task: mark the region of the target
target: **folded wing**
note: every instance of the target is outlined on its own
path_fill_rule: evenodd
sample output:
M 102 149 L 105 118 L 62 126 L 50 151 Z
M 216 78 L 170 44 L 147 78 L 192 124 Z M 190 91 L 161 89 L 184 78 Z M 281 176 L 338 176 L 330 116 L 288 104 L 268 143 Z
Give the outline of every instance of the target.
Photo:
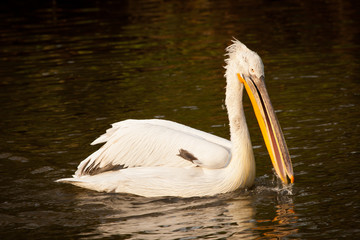
M 205 168 L 222 168 L 228 165 L 231 158 L 231 142 L 225 139 L 188 127 L 184 125 L 164 120 L 153 119 L 151 120 L 128 120 L 116 123 L 104 134 L 94 141 L 92 145 L 100 143 L 105 143 L 102 147 L 80 163 L 74 176 L 93 175 L 107 171 L 119 170 L 123 168 L 167 166 L 168 167 L 193 167 L 197 166 Z

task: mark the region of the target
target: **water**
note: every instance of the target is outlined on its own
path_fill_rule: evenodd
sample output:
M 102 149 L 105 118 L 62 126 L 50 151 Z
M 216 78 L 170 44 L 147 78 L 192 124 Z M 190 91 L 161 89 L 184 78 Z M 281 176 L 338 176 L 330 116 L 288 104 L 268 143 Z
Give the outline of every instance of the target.
M 359 82 L 359 5 L 350 1 L 243 1 L 236 3 L 232 1 L 125 1 L 119 3 L 103 1 L 83 1 L 71 3 L 55 1 L 12 1 L 0 6 L 0 60 L 0 116 L 0 177 L 0 235 L 2 239 L 100 239 L 240 239 L 319 239 L 360 238 L 360 233 L 359 126 L 360 87 Z M 245 109 L 253 142 L 257 167 L 257 177 L 254 188 L 206 198 L 146 198 L 123 194 L 98 193 L 54 182 L 58 178 L 71 176 L 79 162 L 98 148 L 88 145 L 114 122 L 130 118 L 165 118 L 228 138 L 227 116 L 224 108 L 224 49 L 234 36 L 260 54 L 264 62 L 268 90 L 284 132 L 293 161 L 296 183 L 288 189 L 281 187 L 273 176 L 270 161 L 248 99 L 245 99 Z

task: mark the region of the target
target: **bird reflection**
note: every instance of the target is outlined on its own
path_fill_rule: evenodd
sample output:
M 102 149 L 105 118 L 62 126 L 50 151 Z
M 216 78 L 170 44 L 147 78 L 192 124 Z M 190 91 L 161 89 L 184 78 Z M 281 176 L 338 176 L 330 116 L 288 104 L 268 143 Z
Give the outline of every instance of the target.
M 254 239 L 255 232 L 252 230 L 256 228 L 256 225 L 254 220 L 255 210 L 251 203 L 251 198 L 248 196 L 242 197 L 235 200 L 231 201 L 228 207 L 229 215 L 236 224 L 236 228 L 233 228 L 232 238 L 237 239 Z
M 293 202 L 291 197 L 287 196 L 278 197 L 278 205 L 276 205 L 276 210 L 275 212 L 276 216 L 272 219 L 256 219 L 257 225 L 256 230 L 261 233 L 262 236 L 259 239 L 263 238 L 268 239 L 281 239 L 289 236 L 298 232 L 298 230 L 296 226 L 298 218 L 296 215 Z
M 107 196 L 101 194 L 95 201 L 92 193 L 89 197 L 83 195 L 83 199 L 78 199 L 82 210 L 85 205 L 92 214 L 92 218 L 98 218 L 98 223 L 95 228 L 87 233 L 81 234 L 88 239 L 102 237 L 124 237 L 144 239 L 150 238 L 161 239 L 191 238 L 195 236 L 198 238 L 223 238 L 230 239 L 233 237 L 244 239 L 254 239 L 253 229 L 257 226 L 254 220 L 254 208 L 251 201 L 251 197 L 244 197 L 234 200 L 228 200 L 233 198 L 231 194 L 227 194 L 206 198 L 192 198 L 188 199 L 174 198 L 146 198 L 128 195 L 117 195 Z
M 132 195 L 120 194 L 107 194 L 92 192 L 80 192 L 75 197 L 75 209 L 82 209 L 82 222 L 87 225 L 91 223 L 94 227 L 86 232 L 82 232 L 82 236 L 88 239 L 95 238 L 117 237 L 136 238 L 142 239 L 147 238 L 165 239 L 186 238 L 207 238 L 212 237 L 230 239 L 266 239 L 273 238 L 280 239 L 298 233 L 297 224 L 298 218 L 295 212 L 292 196 L 284 196 L 273 188 L 265 187 L 265 190 L 255 190 L 250 193 L 238 192 L 218 195 L 214 197 L 196 198 L 185 199 L 173 197 L 146 198 Z M 275 201 L 275 210 L 272 202 L 270 210 L 265 203 L 269 201 Z M 269 217 L 261 217 L 265 213 Z

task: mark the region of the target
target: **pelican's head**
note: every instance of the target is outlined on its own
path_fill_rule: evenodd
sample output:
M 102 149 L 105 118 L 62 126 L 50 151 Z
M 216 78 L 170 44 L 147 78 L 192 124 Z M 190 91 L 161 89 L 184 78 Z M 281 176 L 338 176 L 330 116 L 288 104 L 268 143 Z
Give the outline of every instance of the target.
M 226 61 L 227 64 L 226 69 L 226 76 L 232 79 L 236 79 L 240 82 L 240 86 L 244 86 L 248 94 L 252 104 L 267 148 L 274 168 L 277 174 L 284 183 L 288 183 L 288 177 L 292 183 L 294 182 L 294 178 L 291 160 L 285 140 L 279 123 L 269 97 L 265 84 L 265 80 L 264 67 L 261 59 L 258 54 L 252 51 L 239 41 L 235 39 L 232 44 L 226 50 L 229 57 Z
M 260 79 L 265 77 L 264 70 L 264 66 L 261 59 L 257 53 L 249 49 L 243 44 L 239 40 L 233 40 L 233 44 L 226 48 L 228 57 L 230 58 L 226 59 L 227 67 L 225 67 L 229 70 L 233 69 L 242 76 L 255 76 Z

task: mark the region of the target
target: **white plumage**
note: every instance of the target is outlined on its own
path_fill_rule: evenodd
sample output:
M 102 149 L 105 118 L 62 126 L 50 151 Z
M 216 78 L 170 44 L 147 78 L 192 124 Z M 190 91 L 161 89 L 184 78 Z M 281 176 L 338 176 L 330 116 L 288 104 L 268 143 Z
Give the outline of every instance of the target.
M 216 136 L 170 121 L 155 119 L 149 120 L 127 120 L 113 124 L 112 128 L 108 129 L 106 133 L 94 141 L 92 145 L 105 142 L 104 146 L 84 160 L 79 166 L 78 170 L 75 175 L 80 176 L 82 172 L 86 171 L 87 167 L 93 165 L 92 169 L 96 166 L 101 169 L 109 165 L 120 165 L 126 168 L 131 167 L 145 167 L 158 166 L 181 167 L 189 167 L 193 165 L 190 161 L 186 161 L 178 155 L 181 149 L 187 150 L 197 157 L 196 163 L 207 168 L 220 168 L 225 167 L 230 159 L 231 153 L 231 142 Z M 159 151 L 166 145 L 166 151 Z
M 212 195 L 232 191 L 240 187 L 249 187 L 253 184 L 255 176 L 255 165 L 251 142 L 242 106 L 243 85 L 235 74 L 240 73 L 244 79 L 253 76 L 260 78 L 264 76 L 263 64 L 259 56 L 235 39 L 232 45 L 227 48 L 228 56 L 225 76 L 227 80 L 226 95 L 226 103 L 230 125 L 231 141 L 171 121 L 155 119 L 149 120 L 127 120 L 116 123 L 102 135 L 91 144 L 105 143 L 102 147 L 80 163 L 77 170 L 72 178 L 59 179 L 58 182 L 67 182 L 82 187 L 98 191 L 131 193 L 148 197 L 161 196 L 177 196 L 186 197 Z

